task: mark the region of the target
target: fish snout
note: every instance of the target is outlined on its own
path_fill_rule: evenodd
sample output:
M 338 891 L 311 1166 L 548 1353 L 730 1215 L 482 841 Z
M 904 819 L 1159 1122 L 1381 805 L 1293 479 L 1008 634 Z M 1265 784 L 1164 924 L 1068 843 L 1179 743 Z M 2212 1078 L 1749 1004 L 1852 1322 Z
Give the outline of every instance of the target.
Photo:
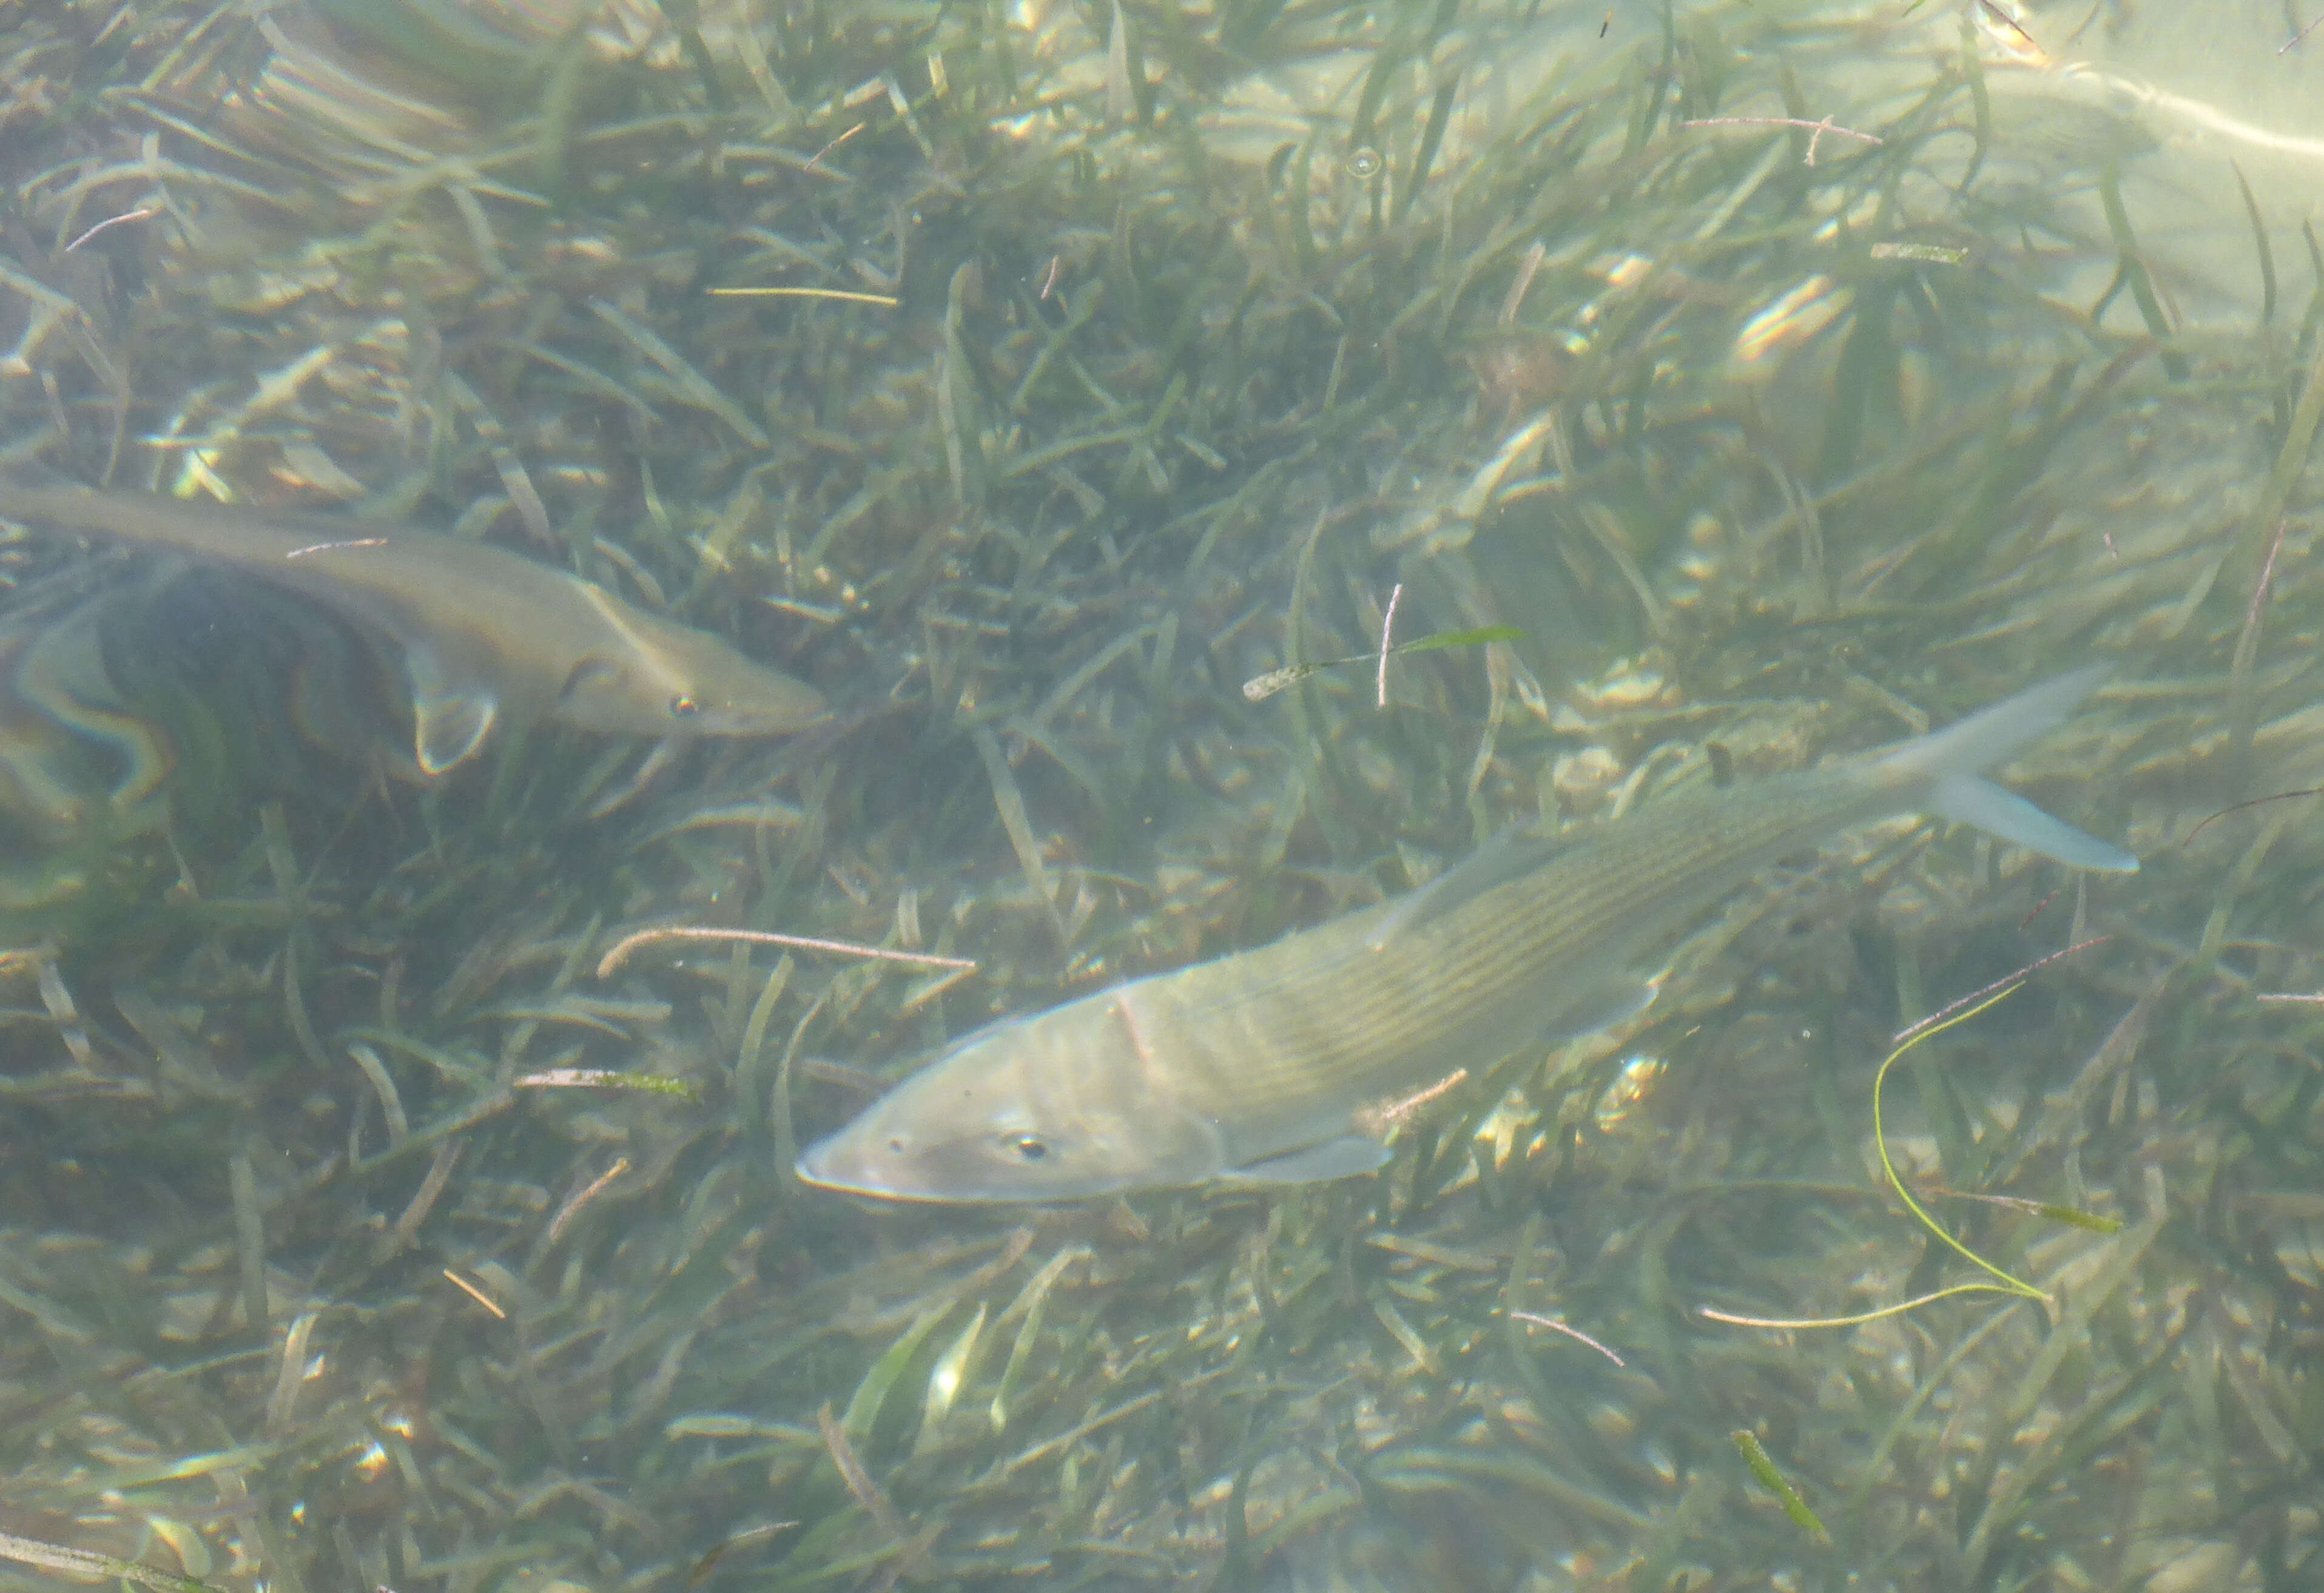
M 835 1134 L 815 1143 L 798 1155 L 793 1169 L 800 1182 L 821 1187 L 869 1192 L 853 1165 L 856 1159 L 849 1155 L 845 1134 Z
M 699 695 L 682 692 L 674 695 L 667 706 L 670 730 L 678 733 L 746 736 L 793 733 L 828 716 L 828 704 L 821 694 L 809 685 L 769 672 L 772 679 L 764 688 L 745 696 L 707 701 Z
M 890 1128 L 861 1120 L 807 1146 L 798 1157 L 793 1170 L 805 1183 L 842 1192 L 890 1199 L 948 1199 L 943 1191 L 927 1187 L 927 1147 L 901 1126 Z
M 964 1204 L 1072 1201 L 1114 1193 L 1132 1186 L 1116 1158 L 1078 1155 L 1074 1139 L 1019 1126 L 957 1128 L 941 1127 L 924 1134 L 905 1124 L 859 1122 L 807 1148 L 794 1166 L 798 1178 L 811 1185 L 882 1199 Z

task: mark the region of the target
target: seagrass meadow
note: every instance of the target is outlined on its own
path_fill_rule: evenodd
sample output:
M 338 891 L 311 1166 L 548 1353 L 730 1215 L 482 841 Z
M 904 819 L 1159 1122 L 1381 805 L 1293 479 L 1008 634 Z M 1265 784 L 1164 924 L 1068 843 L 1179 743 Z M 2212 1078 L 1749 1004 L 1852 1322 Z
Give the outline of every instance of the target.
M 2301 141 L 2246 147 L 2202 229 L 2171 205 L 2191 101 L 2099 93 L 2070 72 L 2126 9 L 1744 0 L 1614 9 L 1496 0 L 0 0 L 0 456 L 114 487 L 347 513 L 494 539 L 813 683 L 834 713 L 795 737 L 653 745 L 548 728 L 504 735 L 436 781 L 383 770 L 409 704 L 366 688 L 326 747 L 287 708 L 295 665 L 347 643 L 290 597 L 90 549 L 26 521 L 0 539 L 0 1579 L 300 1593 L 779 1593 L 811 1589 L 2301 1589 L 2324 1573 L 2324 668 L 2316 430 L 2324 413 L 2324 260 L 2279 182 Z M 873 1206 L 798 1186 L 792 1158 L 955 1034 L 1125 978 L 1247 946 L 1423 884 L 1512 821 L 1605 824 L 1668 791 L 1897 740 L 2094 659 L 2116 674 L 2009 782 L 2144 861 L 2101 878 L 1909 820 L 1851 833 L 1756 881 L 1679 945 L 1658 1001 L 1616 1031 L 1496 1059 L 1400 1114 L 1387 1170 L 1336 1184 L 1043 1209 Z M 1997 1004 L 1911 1048 L 1873 1085 L 1904 1027 L 2068 947 Z M 119 711 L 58 718 L 60 658 L 112 681 Z M 1906 1210 L 1882 1161 L 1941 1227 L 2032 1291 L 2006 1292 Z M 2324 36 L 2275 57 L 2251 65 L 2312 90 Z M 890 953 L 669 935 L 760 931 Z

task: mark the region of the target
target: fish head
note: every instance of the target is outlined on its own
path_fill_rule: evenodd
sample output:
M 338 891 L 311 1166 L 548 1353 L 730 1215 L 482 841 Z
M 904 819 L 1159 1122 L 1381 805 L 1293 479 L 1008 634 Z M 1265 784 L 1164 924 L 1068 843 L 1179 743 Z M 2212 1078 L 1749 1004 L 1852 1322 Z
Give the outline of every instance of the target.
M 1134 1090 L 1110 1088 L 1106 1081 L 1124 1077 L 1102 1049 L 1103 1034 L 1085 1036 L 1077 1003 L 1031 1017 L 1004 1021 L 966 1036 L 870 1107 L 844 1128 L 809 1147 L 798 1161 L 797 1173 L 807 1183 L 877 1198 L 954 1203 L 1053 1202 L 1198 1183 L 1217 1174 L 1222 1162 L 1219 1137 L 1213 1126 Z
M 781 734 L 799 730 L 825 714 L 825 703 L 812 686 L 748 658 L 715 635 L 614 602 L 589 587 L 595 605 L 612 622 L 570 658 L 552 712 L 556 719 L 577 728 L 604 732 L 654 736 Z

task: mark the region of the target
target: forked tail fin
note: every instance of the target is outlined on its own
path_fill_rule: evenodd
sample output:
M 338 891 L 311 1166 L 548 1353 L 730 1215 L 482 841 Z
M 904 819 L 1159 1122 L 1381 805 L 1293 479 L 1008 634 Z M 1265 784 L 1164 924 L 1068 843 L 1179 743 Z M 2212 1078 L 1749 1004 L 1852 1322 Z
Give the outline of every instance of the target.
M 2074 867 L 2123 872 L 2137 870 L 2137 858 L 2050 815 L 1981 776 L 1983 770 L 2004 761 L 2062 723 L 2110 671 L 2100 665 L 2061 675 L 1981 710 L 1950 726 L 1872 757 L 1865 768 L 1868 781 L 1897 790 L 1899 806 L 1962 823 Z

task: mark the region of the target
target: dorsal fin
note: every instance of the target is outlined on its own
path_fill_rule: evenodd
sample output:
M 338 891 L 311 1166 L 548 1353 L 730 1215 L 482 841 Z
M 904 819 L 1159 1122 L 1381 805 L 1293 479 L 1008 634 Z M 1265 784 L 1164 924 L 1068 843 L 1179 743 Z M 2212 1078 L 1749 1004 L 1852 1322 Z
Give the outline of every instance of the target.
M 1428 884 L 1405 897 L 1392 907 L 1365 943 L 1377 951 L 1397 937 L 1415 932 L 1447 916 L 1487 892 L 1535 871 L 1572 843 L 1562 834 L 1544 834 L 1532 825 L 1519 824 L 1495 834 L 1461 862 Z

